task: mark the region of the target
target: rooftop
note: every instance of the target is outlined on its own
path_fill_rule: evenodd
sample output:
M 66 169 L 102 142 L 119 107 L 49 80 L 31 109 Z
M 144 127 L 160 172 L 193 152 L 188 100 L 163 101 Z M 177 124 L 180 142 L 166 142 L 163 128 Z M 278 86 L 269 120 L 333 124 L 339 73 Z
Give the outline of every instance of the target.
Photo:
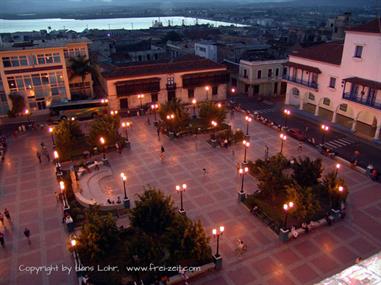
M 377 18 L 365 24 L 349 28 L 347 31 L 359 32 L 366 33 L 381 33 L 381 18 Z
M 330 43 L 325 43 L 314 46 L 308 48 L 304 48 L 296 50 L 291 53 L 292 56 L 306 58 L 312 60 L 329 63 L 331 64 L 340 65 L 342 57 L 343 51 L 343 42 L 328 42 Z
M 169 74 L 179 72 L 196 71 L 214 69 L 222 69 L 226 70 L 226 66 L 219 64 L 207 59 L 192 55 L 187 55 L 168 62 L 162 63 L 134 64 L 120 67 L 110 66 L 102 66 L 103 69 L 102 74 L 104 78 L 109 79 L 113 79 L 133 77 L 154 75 L 165 74 Z
M 63 39 L 41 40 L 34 40 L 23 42 L 9 42 L 0 44 L 0 51 L 12 51 L 23 50 L 36 49 L 45 48 L 64 47 L 70 44 L 81 43 L 90 43 L 89 39 L 85 38 L 78 38 L 74 39 Z

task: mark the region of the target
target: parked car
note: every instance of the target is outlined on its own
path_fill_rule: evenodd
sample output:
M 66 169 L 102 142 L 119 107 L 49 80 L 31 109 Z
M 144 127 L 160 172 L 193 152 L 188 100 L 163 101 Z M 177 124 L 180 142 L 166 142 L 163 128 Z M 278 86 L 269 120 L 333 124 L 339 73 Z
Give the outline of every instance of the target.
M 305 141 L 305 136 L 304 132 L 297 128 L 292 128 L 288 130 L 289 135 L 294 138 L 300 141 Z

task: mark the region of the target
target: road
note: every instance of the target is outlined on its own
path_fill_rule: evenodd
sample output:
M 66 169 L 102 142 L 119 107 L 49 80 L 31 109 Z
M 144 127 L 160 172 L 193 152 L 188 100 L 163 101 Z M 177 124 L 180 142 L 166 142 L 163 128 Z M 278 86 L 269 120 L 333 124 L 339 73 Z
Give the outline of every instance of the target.
M 381 150 L 371 142 L 366 142 L 362 139 L 350 134 L 346 134 L 333 128 L 329 122 L 331 128 L 325 135 L 325 145 L 331 149 L 332 149 L 342 157 L 348 160 L 353 160 L 355 150 L 359 151 L 358 161 L 360 166 L 365 167 L 370 163 L 374 165 L 380 172 L 381 168 Z M 257 102 L 251 98 L 235 97 L 234 101 L 240 104 L 245 109 L 252 111 L 256 111 L 260 113 L 265 117 L 277 124 L 284 125 L 285 123 L 283 112 L 284 105 L 280 103 L 270 105 L 270 103 Z M 307 117 L 303 117 L 301 114 L 295 113 L 288 116 L 287 123 L 288 128 L 297 128 L 304 131 L 307 126 L 307 138 L 314 138 L 317 143 L 322 142 L 322 137 L 321 124 L 327 122 L 323 121 L 313 121 Z

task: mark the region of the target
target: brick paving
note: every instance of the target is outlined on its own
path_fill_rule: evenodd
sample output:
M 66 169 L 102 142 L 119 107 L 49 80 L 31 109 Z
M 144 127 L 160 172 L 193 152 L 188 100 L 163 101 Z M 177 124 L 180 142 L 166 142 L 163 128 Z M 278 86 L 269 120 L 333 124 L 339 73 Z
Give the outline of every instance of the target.
M 173 196 L 175 203 L 179 204 L 180 197 L 175 191 L 175 185 L 185 183 L 189 186 L 184 195 L 184 207 L 188 216 L 194 219 L 200 219 L 209 234 L 214 226 L 225 225 L 225 232 L 221 240 L 221 253 L 224 259 L 223 269 L 190 282 L 198 285 L 215 284 L 239 285 L 274 284 L 313 284 L 353 264 L 357 255 L 365 258 L 381 249 L 381 187 L 362 175 L 345 166 L 340 169 L 340 175 L 345 178 L 350 186 L 349 207 L 346 219 L 330 227 L 324 227 L 283 245 L 273 232 L 244 208 L 237 200 L 237 192 L 240 186 L 240 178 L 237 174 L 235 163 L 243 160 L 243 149 L 240 145 L 227 149 L 213 149 L 207 144 L 205 135 L 193 136 L 172 140 L 162 136 L 159 142 L 154 126 L 148 126 L 143 118 L 132 118 L 133 126 L 129 132 L 132 148 L 121 155 L 112 152 L 108 155 L 116 183 L 122 184 L 118 175 L 123 171 L 127 176 L 127 191 L 132 204 L 137 194 L 143 191 L 142 185 L 150 184 Z M 24 135 L 10 143 L 10 152 L 1 170 L 0 183 L 0 209 L 8 207 L 13 217 L 14 226 L 5 232 L 7 249 L 0 249 L 0 284 L 74 284 L 74 277 L 60 272 L 48 276 L 43 274 L 31 275 L 18 271 L 19 264 L 73 264 L 65 249 L 65 234 L 61 222 L 61 215 L 53 193 L 57 186 L 51 164 L 38 165 L 33 149 L 38 149 L 41 135 Z M 270 155 L 280 151 L 279 133 L 255 122 L 250 125 L 251 143 L 247 159 L 264 158 L 265 143 L 270 147 Z M 289 137 L 283 149 L 286 156 L 299 155 L 296 142 Z M 237 238 L 244 240 L 249 250 L 240 258 L 234 253 Z M 257 190 L 255 180 L 247 175 L 245 182 L 245 190 L 250 193 Z M 25 224 L 32 230 L 32 246 L 28 246 L 22 232 Z M 231 123 L 234 128 L 243 127 L 243 117 L 237 113 Z M 321 156 L 313 149 L 305 145 L 302 154 L 315 158 Z M 334 169 L 335 161 L 323 157 L 326 170 Z M 160 145 L 165 146 L 165 160 L 160 161 Z M 201 168 L 206 168 L 208 173 L 204 176 Z M 212 238 L 211 245 L 215 251 L 215 242 Z M 50 137 L 44 137 L 46 143 Z

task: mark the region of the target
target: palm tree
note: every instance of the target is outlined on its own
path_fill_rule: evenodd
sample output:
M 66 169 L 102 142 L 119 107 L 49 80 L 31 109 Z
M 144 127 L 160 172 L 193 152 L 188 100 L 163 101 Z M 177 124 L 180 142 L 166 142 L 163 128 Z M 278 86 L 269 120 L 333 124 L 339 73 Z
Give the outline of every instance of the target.
M 73 57 L 69 59 L 69 66 L 72 72 L 71 73 L 69 80 L 71 80 L 76 77 L 81 77 L 82 82 L 81 95 L 84 95 L 85 88 L 84 83 L 87 74 L 94 74 L 95 70 L 93 66 L 91 65 L 90 60 L 90 59 L 85 56 L 76 56 L 78 57 Z

